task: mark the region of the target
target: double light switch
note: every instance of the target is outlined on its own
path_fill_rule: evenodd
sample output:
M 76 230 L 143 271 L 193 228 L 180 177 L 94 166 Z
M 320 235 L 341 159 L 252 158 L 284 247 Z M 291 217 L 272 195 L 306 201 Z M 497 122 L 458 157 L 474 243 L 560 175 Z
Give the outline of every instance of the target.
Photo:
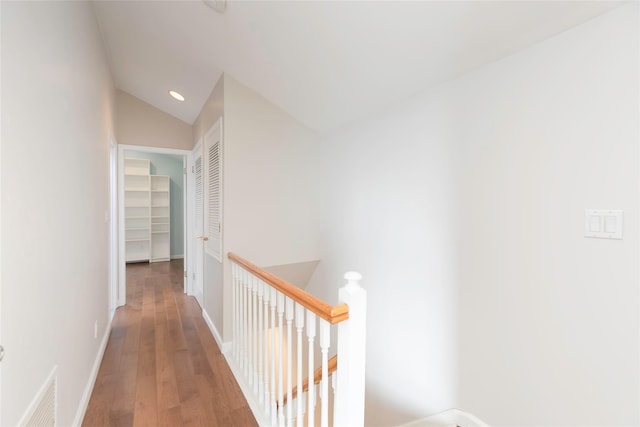
M 587 209 L 585 212 L 585 237 L 603 238 L 610 239 L 622 239 L 623 225 L 623 210 L 603 210 Z

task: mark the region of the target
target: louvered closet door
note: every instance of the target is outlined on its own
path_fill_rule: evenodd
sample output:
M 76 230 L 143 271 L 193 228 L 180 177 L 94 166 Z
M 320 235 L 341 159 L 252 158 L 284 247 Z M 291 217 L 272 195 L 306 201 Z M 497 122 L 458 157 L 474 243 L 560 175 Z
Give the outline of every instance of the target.
M 205 165 L 206 165 L 204 202 L 205 209 L 204 216 L 206 232 L 208 239 L 205 243 L 205 249 L 206 253 L 221 262 L 222 258 L 222 184 L 221 180 L 222 172 L 222 152 L 221 129 L 221 122 L 219 119 L 205 136 Z
M 194 188 L 193 195 L 194 204 L 193 215 L 194 221 L 193 226 L 194 242 L 192 266 L 193 266 L 192 279 L 192 292 L 202 308 L 204 304 L 203 279 L 204 253 L 204 243 L 203 239 L 204 231 L 204 190 L 203 167 L 202 144 L 198 144 L 192 153 L 193 163 L 192 176 L 192 180 Z

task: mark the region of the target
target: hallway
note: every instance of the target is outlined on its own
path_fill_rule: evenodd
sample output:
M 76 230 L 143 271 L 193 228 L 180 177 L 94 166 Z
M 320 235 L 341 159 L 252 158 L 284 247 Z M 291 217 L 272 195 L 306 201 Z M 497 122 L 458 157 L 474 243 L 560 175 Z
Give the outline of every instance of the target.
M 116 310 L 111 334 L 82 426 L 251 426 L 257 424 L 227 364 L 205 322 L 195 298 L 183 294 L 182 282 L 183 276 L 182 259 L 168 262 L 127 265 L 127 305 Z

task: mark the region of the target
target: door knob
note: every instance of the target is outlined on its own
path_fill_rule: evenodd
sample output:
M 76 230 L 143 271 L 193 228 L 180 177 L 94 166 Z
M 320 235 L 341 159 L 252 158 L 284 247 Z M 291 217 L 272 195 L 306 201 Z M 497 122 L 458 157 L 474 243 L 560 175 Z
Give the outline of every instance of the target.
M 197 239 L 202 239 L 203 241 L 207 241 L 210 239 L 206 236 L 196 236 Z

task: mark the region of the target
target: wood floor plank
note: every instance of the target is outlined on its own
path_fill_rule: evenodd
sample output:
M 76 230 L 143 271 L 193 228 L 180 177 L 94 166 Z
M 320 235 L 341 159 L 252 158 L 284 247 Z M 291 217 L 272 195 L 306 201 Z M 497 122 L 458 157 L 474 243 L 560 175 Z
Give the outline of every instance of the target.
M 112 331 L 82 426 L 102 426 L 125 427 L 138 426 L 183 426 L 204 427 L 227 426 L 258 426 L 223 356 L 202 316 L 202 311 L 195 299 L 183 294 L 183 274 L 182 259 L 169 262 L 127 265 L 127 305 L 116 310 L 112 326 Z
M 156 370 L 158 410 L 167 410 L 180 405 L 180 401 L 174 366 L 174 352 L 166 349 L 167 334 L 166 329 L 166 321 L 156 322 L 157 331 L 156 352 Z
M 137 385 L 135 407 L 133 422 L 133 427 L 154 427 L 158 425 L 157 414 L 156 389 L 156 379 L 154 375 L 137 377 Z
M 195 378 L 193 373 L 193 369 L 190 356 L 186 350 L 182 350 L 174 353 L 174 368 L 176 379 L 178 392 L 181 402 L 185 402 L 193 398 L 193 396 L 198 394 L 197 387 L 195 383 Z
M 159 411 L 158 416 L 158 427 L 173 427 L 182 425 L 182 420 L 181 409 L 179 405 L 172 408 Z
M 116 387 L 117 377 L 113 375 L 105 375 L 100 378 L 100 382 L 96 381 L 96 385 L 94 387 L 94 392 L 91 397 L 82 425 L 87 427 L 92 426 L 109 425 L 109 408 L 115 392 Z
M 119 418 L 130 415 L 133 421 L 133 413 L 135 408 L 135 404 L 137 377 L 138 353 L 123 353 L 121 360 L 121 364 L 115 393 L 111 408 L 111 417 Z
M 117 416 L 112 413 L 110 416 L 110 425 L 113 427 L 133 427 L 133 412 L 128 413 Z

